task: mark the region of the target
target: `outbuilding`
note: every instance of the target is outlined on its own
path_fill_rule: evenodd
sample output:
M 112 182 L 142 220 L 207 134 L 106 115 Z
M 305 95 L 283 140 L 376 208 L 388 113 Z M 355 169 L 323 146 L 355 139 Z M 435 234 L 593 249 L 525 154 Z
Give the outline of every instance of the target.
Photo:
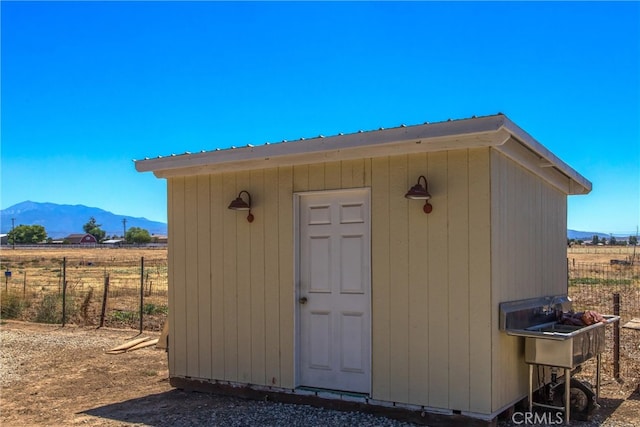
M 90 234 L 86 233 L 84 234 L 71 234 L 67 236 L 64 240 L 71 244 L 81 244 L 85 245 L 90 244 L 97 244 L 98 242 L 95 236 Z
M 490 116 L 245 147 L 135 161 L 136 170 L 167 179 L 169 246 L 169 368 L 171 384 L 180 388 L 248 393 L 298 401 L 346 402 L 368 408 L 400 408 L 428 419 L 467 416 L 488 422 L 527 395 L 528 373 L 519 339 L 499 331 L 499 303 L 506 301 L 567 293 L 567 195 L 589 193 L 592 184 L 502 114 Z

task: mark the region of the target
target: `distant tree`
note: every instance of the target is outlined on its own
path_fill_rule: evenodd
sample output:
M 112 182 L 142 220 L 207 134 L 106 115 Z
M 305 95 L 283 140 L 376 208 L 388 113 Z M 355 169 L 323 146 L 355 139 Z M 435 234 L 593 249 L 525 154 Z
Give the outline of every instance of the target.
M 597 244 L 601 242 L 600 241 L 597 235 L 593 235 L 592 240 L 592 244 L 597 245 Z
M 137 227 L 130 227 L 126 232 L 125 239 L 127 243 L 133 243 L 138 244 L 147 243 L 151 242 L 151 237 L 148 230 Z
M 613 246 L 617 245 L 617 238 L 616 240 L 615 236 L 611 236 L 610 241 L 609 239 L 609 244 Z
M 99 243 L 105 238 L 106 232 L 100 228 L 102 226 L 98 223 L 94 217 L 90 217 L 89 221 L 82 227 L 85 232 L 94 236 Z
M 630 245 L 637 245 L 638 241 L 638 240 L 637 236 L 630 236 L 628 241 Z
M 40 225 L 20 225 L 9 232 L 7 236 L 8 242 L 15 243 L 31 244 L 38 243 L 43 241 L 47 238 L 47 234 L 45 228 Z

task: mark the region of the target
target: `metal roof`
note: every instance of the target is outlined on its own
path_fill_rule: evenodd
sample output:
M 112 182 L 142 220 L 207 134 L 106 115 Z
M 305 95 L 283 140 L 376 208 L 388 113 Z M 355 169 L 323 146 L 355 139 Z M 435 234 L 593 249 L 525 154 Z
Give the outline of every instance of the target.
M 567 183 L 561 183 L 562 190 L 569 194 L 583 194 L 591 191 L 591 183 L 585 178 L 565 163 L 504 115 L 500 113 L 495 115 L 407 126 L 403 125 L 397 127 L 330 136 L 320 136 L 294 141 L 285 141 L 255 146 L 251 145 L 176 155 L 162 156 L 135 161 L 136 170 L 140 172 L 152 171 L 156 176 L 164 178 L 231 171 L 249 170 L 292 165 L 406 154 L 421 152 L 430 152 L 483 147 L 492 147 L 540 175 L 550 175 L 543 169 L 554 170 L 568 179 Z

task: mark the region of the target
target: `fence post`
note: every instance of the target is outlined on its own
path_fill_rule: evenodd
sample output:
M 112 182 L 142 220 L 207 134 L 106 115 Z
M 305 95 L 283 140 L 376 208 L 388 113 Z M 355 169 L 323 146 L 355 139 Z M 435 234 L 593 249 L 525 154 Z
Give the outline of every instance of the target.
M 108 296 L 109 280 L 109 274 L 107 273 L 105 274 L 104 283 L 104 288 L 102 304 L 101 311 L 99 328 L 104 326 L 105 315 Z
M 143 331 L 143 319 L 144 297 L 144 257 L 141 257 L 141 261 L 140 284 L 140 322 L 139 326 L 140 332 L 141 334 Z
M 66 257 L 63 257 L 62 281 L 62 327 L 64 327 L 66 322 L 66 291 L 67 287 L 66 274 Z
M 613 337 L 614 341 L 613 354 L 613 372 L 615 380 L 620 378 L 620 368 L 619 364 L 620 358 L 620 345 L 619 326 L 619 322 L 614 322 L 613 329 Z M 613 309 L 614 315 L 620 316 L 620 293 L 613 293 L 613 301 L 614 305 Z

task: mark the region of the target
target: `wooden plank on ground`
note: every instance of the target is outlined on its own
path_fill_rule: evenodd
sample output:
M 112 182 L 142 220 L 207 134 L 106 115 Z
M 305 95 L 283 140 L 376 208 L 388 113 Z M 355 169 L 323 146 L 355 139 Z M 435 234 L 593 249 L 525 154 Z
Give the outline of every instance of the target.
M 629 322 L 626 323 L 621 327 L 629 329 L 640 330 L 640 318 L 634 318 L 629 321 Z

